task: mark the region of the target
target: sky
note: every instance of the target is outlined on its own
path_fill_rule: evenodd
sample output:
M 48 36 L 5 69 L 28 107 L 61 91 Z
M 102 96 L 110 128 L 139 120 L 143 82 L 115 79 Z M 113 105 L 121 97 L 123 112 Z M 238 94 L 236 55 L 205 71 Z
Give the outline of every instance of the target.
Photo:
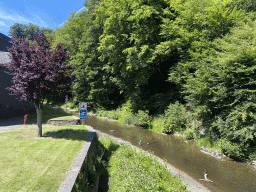
M 1 33 L 9 37 L 12 37 L 8 34 L 10 27 L 16 23 L 28 25 L 30 23 L 31 23 L 37 26 L 41 29 L 42 27 L 49 28 L 55 30 L 63 25 L 71 15 L 70 13 L 74 10 L 77 13 L 87 9 L 83 6 L 85 0 L 28 0 L 0 0 L 0 33 Z

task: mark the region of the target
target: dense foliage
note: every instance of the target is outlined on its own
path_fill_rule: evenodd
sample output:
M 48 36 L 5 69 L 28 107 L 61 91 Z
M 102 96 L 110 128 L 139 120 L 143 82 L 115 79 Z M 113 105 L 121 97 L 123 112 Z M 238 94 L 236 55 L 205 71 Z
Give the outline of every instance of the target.
M 164 39 L 160 36 L 161 28 L 164 17 L 174 17 L 171 13 L 165 14 L 168 9 L 168 4 L 165 0 L 158 1 L 124 0 L 126 1 L 104 0 L 96 10 L 96 22 L 103 25 L 103 33 L 100 37 L 100 45 L 98 49 L 101 54 L 100 59 L 103 61 L 107 61 L 103 69 L 115 76 L 112 80 L 124 93 L 127 100 L 130 99 L 134 101 L 135 105 L 133 106 L 135 111 L 142 110 L 148 110 L 151 114 L 159 112 L 163 112 L 170 102 L 177 96 L 175 90 L 175 85 L 167 81 L 168 77 L 168 70 L 175 62 L 176 58 L 155 58 L 153 61 L 155 47 Z
M 11 38 L 17 37 L 15 38 L 24 38 L 30 42 L 30 46 L 35 45 L 36 45 L 36 41 L 34 37 L 35 33 L 39 30 L 39 26 L 33 25 L 35 24 L 29 23 L 28 25 L 16 23 L 13 23 L 15 24 L 11 26 L 9 32 L 9 36 L 10 34 Z M 49 28 L 42 27 L 40 30 L 43 32 L 46 37 L 48 37 L 48 34 L 50 34 L 54 32 L 55 31 Z
M 256 119 L 255 114 L 256 110 L 255 99 L 255 85 L 256 83 L 255 78 L 256 62 L 255 64 L 256 49 L 255 45 L 256 39 L 255 27 L 256 23 L 255 21 L 249 21 L 247 24 L 233 29 L 231 33 L 220 39 L 215 40 L 216 48 L 214 53 L 203 59 L 199 63 L 197 71 L 195 73 L 194 77 L 190 77 L 185 86 L 187 95 L 187 101 L 192 107 L 197 108 L 197 112 L 204 120 L 211 132 L 215 132 L 220 139 L 219 143 L 220 146 L 225 153 L 235 156 L 247 156 L 255 150 L 256 126 L 255 121 Z
M 98 60 L 100 55 L 97 49 L 99 46 L 99 37 L 103 32 L 102 26 L 94 22 L 95 18 L 93 14 L 95 7 L 99 0 L 92 0 L 84 2 L 87 10 L 75 15 L 74 11 L 70 14 L 72 15 L 64 25 L 62 28 L 56 30 L 55 36 L 53 42 L 53 47 L 59 42 L 63 42 L 67 46 L 69 51 L 72 51 L 70 61 L 75 67 L 74 73 L 77 78 L 73 83 L 73 101 L 76 102 L 83 101 L 87 101 L 89 109 L 101 107 L 101 108 L 110 109 L 116 108 L 119 104 L 123 97 L 123 93 L 120 93 L 120 89 L 116 86 L 112 80 L 113 79 L 113 75 L 105 71 L 103 67 L 106 62 Z

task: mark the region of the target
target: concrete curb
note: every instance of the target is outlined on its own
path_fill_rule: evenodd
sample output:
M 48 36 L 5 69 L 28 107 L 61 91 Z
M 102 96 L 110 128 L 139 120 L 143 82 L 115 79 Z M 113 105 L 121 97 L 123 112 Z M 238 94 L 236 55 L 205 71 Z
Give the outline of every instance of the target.
M 88 136 L 87 135 L 86 143 L 84 144 L 76 158 L 72 167 L 68 172 L 68 173 L 65 179 L 62 183 L 58 190 L 58 192 L 71 192 L 76 180 L 82 166 L 87 155 L 87 153 L 91 145 L 93 139 L 96 134 L 96 132 L 90 132 Z

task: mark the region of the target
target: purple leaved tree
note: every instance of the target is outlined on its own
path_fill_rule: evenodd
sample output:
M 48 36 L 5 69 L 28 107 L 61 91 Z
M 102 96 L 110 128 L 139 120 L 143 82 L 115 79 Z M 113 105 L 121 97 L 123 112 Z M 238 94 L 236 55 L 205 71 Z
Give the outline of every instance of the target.
M 7 48 L 10 54 L 11 61 L 9 63 L 1 64 L 0 65 L 8 69 L 10 75 L 14 75 L 12 79 L 13 85 L 7 88 L 10 92 L 10 94 L 15 95 L 21 100 L 29 101 L 33 103 L 36 109 L 37 115 L 37 136 L 42 137 L 42 109 L 44 100 L 51 101 L 55 99 L 53 95 L 57 95 L 61 92 L 65 92 L 69 90 L 72 82 L 76 76 L 67 74 L 75 68 L 71 65 L 67 66 L 65 63 L 70 57 L 69 53 L 67 53 L 65 48 L 62 48 L 61 44 L 58 44 L 55 49 L 51 53 L 51 47 L 49 42 L 44 35 L 42 31 L 38 30 L 34 37 L 38 45 L 29 46 L 29 41 L 22 39 L 16 38 L 9 41 L 13 44 L 11 48 Z

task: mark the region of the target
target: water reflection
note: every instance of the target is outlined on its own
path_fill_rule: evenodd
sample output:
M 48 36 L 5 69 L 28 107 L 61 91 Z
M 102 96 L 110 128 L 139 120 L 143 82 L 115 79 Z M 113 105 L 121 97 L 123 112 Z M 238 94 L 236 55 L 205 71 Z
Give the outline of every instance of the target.
M 93 128 L 130 142 L 138 147 L 140 139 L 142 140 L 142 148 L 147 151 L 152 151 L 153 154 L 165 160 L 172 165 L 186 173 L 202 184 L 207 187 L 212 191 L 235 192 L 247 191 L 254 192 L 256 191 L 256 173 L 251 166 L 244 163 L 239 163 L 227 158 L 223 162 L 201 152 L 194 141 L 188 141 L 188 143 L 183 142 L 186 140 L 170 135 L 164 135 L 153 132 L 149 130 L 143 129 L 140 127 L 127 127 L 124 125 L 114 122 L 110 122 L 106 120 L 99 119 L 93 116 L 88 116 L 88 119 L 84 123 L 93 127 Z M 214 182 L 210 183 L 198 180 L 204 178 L 204 169 L 208 170 L 208 178 Z M 116 130 L 113 132 L 109 131 L 111 130 Z

